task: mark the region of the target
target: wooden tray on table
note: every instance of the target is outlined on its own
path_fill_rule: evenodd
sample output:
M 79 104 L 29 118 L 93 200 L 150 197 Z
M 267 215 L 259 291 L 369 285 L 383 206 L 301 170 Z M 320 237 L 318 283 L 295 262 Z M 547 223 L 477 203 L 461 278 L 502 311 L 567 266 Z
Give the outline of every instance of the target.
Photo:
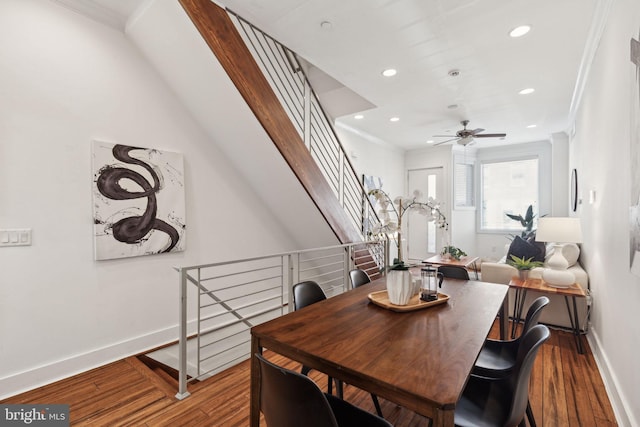
M 442 304 L 447 302 L 449 298 L 448 294 L 438 293 L 438 299 L 433 301 L 424 301 L 419 298 L 419 294 L 413 295 L 406 306 L 393 304 L 389 300 L 387 290 L 373 292 L 368 295 L 368 299 L 373 303 L 387 309 L 398 312 L 404 312 L 417 310 Z

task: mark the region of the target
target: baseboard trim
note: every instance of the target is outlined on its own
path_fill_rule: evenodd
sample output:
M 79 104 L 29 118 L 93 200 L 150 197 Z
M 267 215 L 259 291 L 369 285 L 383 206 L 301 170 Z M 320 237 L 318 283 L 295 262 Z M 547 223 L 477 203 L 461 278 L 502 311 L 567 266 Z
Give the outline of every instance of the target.
M 621 427 L 630 427 L 640 425 L 639 421 L 633 418 L 633 414 L 630 409 L 632 408 L 627 399 L 620 392 L 619 382 L 615 373 L 610 367 L 609 361 L 601 345 L 601 342 L 595 329 L 591 327 L 589 332 L 586 336 L 592 351 L 594 358 L 602 377 L 606 391 L 613 408 L 617 423 Z
M 64 359 L 45 364 L 22 372 L 16 373 L 0 379 L 0 399 L 4 399 L 69 377 L 146 351 L 151 348 L 156 348 L 171 342 L 175 342 L 179 335 L 177 325 L 126 340 Z

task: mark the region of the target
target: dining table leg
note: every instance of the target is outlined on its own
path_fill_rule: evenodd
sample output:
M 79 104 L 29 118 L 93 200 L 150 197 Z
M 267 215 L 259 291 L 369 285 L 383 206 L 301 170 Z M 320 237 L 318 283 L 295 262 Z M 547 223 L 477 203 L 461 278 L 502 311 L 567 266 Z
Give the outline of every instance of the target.
M 260 387 L 259 366 L 259 362 L 255 355 L 256 354 L 262 354 L 262 349 L 258 339 L 252 336 L 251 341 L 251 351 L 250 382 L 250 427 L 259 427 L 260 423 Z
M 432 421 L 431 427 L 454 427 L 454 408 L 451 409 L 437 409 L 435 412 L 435 416 Z
M 509 296 L 509 292 L 507 292 L 504 298 L 504 300 L 501 308 L 500 317 L 499 330 L 500 328 L 500 340 L 508 340 L 509 318 L 509 303 L 510 305 Z

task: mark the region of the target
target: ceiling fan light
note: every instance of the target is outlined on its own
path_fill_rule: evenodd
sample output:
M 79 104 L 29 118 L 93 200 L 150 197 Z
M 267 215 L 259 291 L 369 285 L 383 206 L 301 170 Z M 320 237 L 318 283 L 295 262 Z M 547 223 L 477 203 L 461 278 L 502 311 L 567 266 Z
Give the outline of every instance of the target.
M 392 68 L 388 69 L 384 69 L 386 70 L 382 71 L 382 75 L 386 77 L 391 77 L 396 75 L 397 74 L 397 70 Z
M 458 143 L 462 145 L 466 145 L 472 142 L 473 140 L 473 136 L 468 136 L 464 137 L 459 140 L 458 139 Z
M 512 29 L 509 34 L 511 38 L 515 38 L 520 37 L 526 34 L 530 31 L 531 27 L 528 25 L 522 25 Z

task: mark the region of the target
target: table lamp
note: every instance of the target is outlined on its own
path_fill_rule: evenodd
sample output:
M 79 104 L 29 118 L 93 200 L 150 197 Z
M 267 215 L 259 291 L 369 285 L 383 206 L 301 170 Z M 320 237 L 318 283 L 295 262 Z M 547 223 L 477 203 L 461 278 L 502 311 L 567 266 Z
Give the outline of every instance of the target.
M 635 250 L 633 258 L 631 265 L 631 273 L 637 276 L 640 276 L 640 251 L 636 250 Z
M 549 260 L 546 262 L 547 268 L 545 268 L 542 274 L 543 280 L 550 286 L 561 288 L 569 287 L 575 283 L 575 276 L 572 272 L 567 270 L 568 263 L 563 254 L 563 247 L 565 243 L 582 243 L 582 237 L 580 219 L 572 217 L 545 217 L 539 219 L 536 234 L 536 241 L 547 242 L 554 242 L 553 253 Z

